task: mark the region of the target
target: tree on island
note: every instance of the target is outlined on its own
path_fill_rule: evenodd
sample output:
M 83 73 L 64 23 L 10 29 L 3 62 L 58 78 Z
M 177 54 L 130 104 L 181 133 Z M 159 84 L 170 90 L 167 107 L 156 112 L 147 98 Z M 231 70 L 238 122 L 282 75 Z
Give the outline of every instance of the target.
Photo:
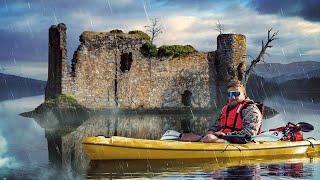
M 218 34 L 223 34 L 224 30 L 224 25 L 220 23 L 220 21 L 219 19 L 216 25 L 216 30 L 220 33 Z
M 152 45 L 154 41 L 162 32 L 163 34 L 163 27 L 160 22 L 157 18 L 153 18 L 155 19 L 151 19 L 150 24 L 145 26 L 146 29 L 149 34 L 150 34 L 151 38 L 151 43 Z

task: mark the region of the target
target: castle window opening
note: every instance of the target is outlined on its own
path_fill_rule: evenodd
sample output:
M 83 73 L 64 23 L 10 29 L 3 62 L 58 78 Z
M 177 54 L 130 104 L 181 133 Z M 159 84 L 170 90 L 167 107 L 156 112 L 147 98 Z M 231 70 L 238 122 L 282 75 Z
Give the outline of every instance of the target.
M 121 54 L 120 69 L 123 73 L 124 73 L 130 70 L 133 59 L 132 58 L 132 52 L 128 52 L 130 53 L 125 53 Z
M 180 96 L 182 96 L 181 99 L 183 105 L 186 106 L 191 106 L 191 100 L 192 94 L 189 90 L 185 90 L 183 94 Z

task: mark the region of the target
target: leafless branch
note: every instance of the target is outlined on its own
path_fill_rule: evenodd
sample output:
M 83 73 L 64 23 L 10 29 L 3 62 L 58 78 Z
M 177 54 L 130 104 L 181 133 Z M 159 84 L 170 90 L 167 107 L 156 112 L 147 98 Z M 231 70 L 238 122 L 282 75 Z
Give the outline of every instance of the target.
M 155 19 L 151 19 L 151 21 L 150 25 L 145 26 L 145 27 L 147 31 L 151 36 L 151 41 L 152 45 L 154 41 L 162 32 L 163 34 L 163 28 L 160 22 L 157 18 L 153 18 Z
M 218 21 L 216 25 L 216 29 L 221 35 L 224 31 L 224 25 L 221 24 L 219 20 Z
M 272 29 L 271 27 L 268 31 L 268 35 L 266 44 L 262 39 L 261 46 L 261 50 L 259 54 L 256 58 L 252 60 L 250 65 L 245 72 L 245 83 L 246 83 L 249 77 L 251 72 L 252 72 L 258 62 L 262 61 L 264 62 L 264 56 L 265 54 L 269 55 L 266 52 L 267 48 L 271 48 L 274 47 L 270 45 L 271 42 L 277 39 L 279 39 L 275 37 L 277 36 L 279 31 L 277 31 L 271 34 Z

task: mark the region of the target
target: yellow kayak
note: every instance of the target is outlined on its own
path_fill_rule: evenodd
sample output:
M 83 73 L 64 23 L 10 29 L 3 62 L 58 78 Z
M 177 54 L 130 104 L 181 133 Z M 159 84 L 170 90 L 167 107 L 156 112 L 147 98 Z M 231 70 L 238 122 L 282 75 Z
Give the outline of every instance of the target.
M 266 158 L 292 156 L 292 155 L 301 157 L 305 156 L 310 157 L 318 156 L 320 149 L 320 141 L 316 140 L 300 141 L 293 142 L 287 141 L 265 142 L 259 142 L 243 144 L 215 143 L 190 142 L 172 141 L 151 140 L 130 138 L 115 136 L 108 138 L 101 136 L 96 137 L 90 137 L 84 138 L 83 142 L 84 148 L 86 152 L 92 160 L 141 159 L 187 159 L 210 158 L 240 158 L 244 157 L 253 158 Z

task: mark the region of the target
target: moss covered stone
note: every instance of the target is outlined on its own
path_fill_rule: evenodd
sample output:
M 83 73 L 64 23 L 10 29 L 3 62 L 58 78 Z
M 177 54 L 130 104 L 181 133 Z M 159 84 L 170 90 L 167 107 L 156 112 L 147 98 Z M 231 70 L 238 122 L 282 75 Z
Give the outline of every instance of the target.
M 69 106 L 76 107 L 81 106 L 77 101 L 76 99 L 71 96 L 64 94 L 60 94 L 58 95 L 54 98 L 53 99 L 49 99 L 46 101 L 44 102 L 47 104 L 52 104 L 57 105 L 61 107 L 71 107 Z
M 148 42 L 144 44 L 143 44 L 141 48 L 140 49 L 141 53 L 146 57 L 156 57 L 157 55 L 157 51 L 158 51 L 156 46 L 152 44 L 150 43 L 152 42 Z
M 88 109 L 77 102 L 77 100 L 72 97 L 68 95 L 62 94 L 60 94 L 54 97 L 55 98 L 48 99 L 43 103 L 41 104 L 32 111 L 30 112 L 22 113 L 21 115 L 28 117 L 32 117 L 34 115 L 40 114 L 44 113 L 48 111 L 52 111 L 56 113 L 65 113 L 86 112 L 89 110 Z
M 116 34 L 122 34 L 124 32 L 122 30 L 118 29 L 114 29 L 108 32 Z
M 167 46 L 169 45 L 164 45 L 160 47 L 159 47 L 157 55 L 159 57 L 168 57 L 172 56 L 175 57 L 179 57 L 186 56 L 192 53 L 197 52 L 191 45 L 173 45 Z
M 132 30 L 134 31 L 129 31 L 128 34 L 137 34 L 138 35 L 143 39 L 147 41 L 150 41 L 151 39 L 149 35 L 142 31 L 138 30 Z

